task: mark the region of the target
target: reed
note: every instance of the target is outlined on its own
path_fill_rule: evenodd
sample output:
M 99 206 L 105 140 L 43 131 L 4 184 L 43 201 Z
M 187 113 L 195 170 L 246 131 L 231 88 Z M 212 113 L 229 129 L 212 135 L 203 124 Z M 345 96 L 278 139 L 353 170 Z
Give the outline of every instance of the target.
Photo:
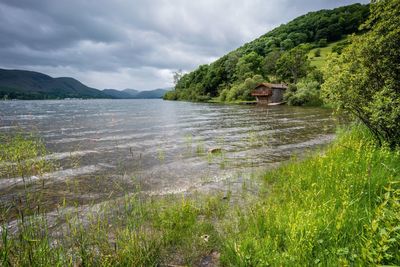
M 59 225 L 50 224 L 43 209 L 27 214 L 25 208 L 18 214 L 16 231 L 11 231 L 4 216 L 0 244 L 0 266 L 120 266 L 199 265 L 206 260 L 225 266 L 240 266 L 353 265 L 400 264 L 400 175 L 400 151 L 377 146 L 366 130 L 356 125 L 351 130 L 341 131 L 336 141 L 322 151 L 313 154 L 301 161 L 293 160 L 272 171 L 267 172 L 255 182 L 244 183 L 241 194 L 226 193 L 181 195 L 172 195 L 161 197 L 145 197 L 139 190 L 124 197 L 95 207 L 85 214 L 77 207 L 67 207 L 66 203 L 60 203 Z M 10 210 L 1 210 L 5 215 Z

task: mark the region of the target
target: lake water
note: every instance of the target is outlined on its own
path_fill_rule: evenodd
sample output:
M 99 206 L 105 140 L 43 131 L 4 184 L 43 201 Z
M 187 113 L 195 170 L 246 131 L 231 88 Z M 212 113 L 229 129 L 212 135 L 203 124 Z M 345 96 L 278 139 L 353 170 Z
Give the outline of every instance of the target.
M 138 189 L 149 194 L 177 193 L 193 190 L 208 190 L 222 187 L 228 185 L 226 181 L 237 180 L 258 170 L 271 168 L 297 154 L 303 155 L 304 151 L 325 144 L 331 140 L 336 126 L 330 110 L 315 108 L 305 108 L 281 106 L 265 107 L 238 105 L 225 105 L 179 102 L 156 100 L 63 100 L 59 101 L 0 101 L 0 132 L 11 132 L 19 130 L 32 131 L 43 139 L 49 151 L 48 159 L 56 161 L 58 168 L 40 178 L 46 183 L 40 185 L 50 206 L 64 199 L 82 204 L 95 202 L 120 196 Z M 24 188 L 17 176 L 13 179 L 0 177 L 0 201 L 4 204 L 23 193 Z M 212 154 L 207 151 L 217 148 L 221 149 L 221 153 Z

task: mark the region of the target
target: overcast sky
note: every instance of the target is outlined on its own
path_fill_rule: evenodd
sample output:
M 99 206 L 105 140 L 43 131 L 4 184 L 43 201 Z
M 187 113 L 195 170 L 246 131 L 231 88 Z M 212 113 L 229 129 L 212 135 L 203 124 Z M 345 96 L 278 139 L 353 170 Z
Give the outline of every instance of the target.
M 172 71 L 179 69 L 191 71 L 201 64 L 208 64 L 228 52 L 280 25 L 300 15 L 325 8 L 332 8 L 358 2 L 367 4 L 368 0 L 145 0 L 0 0 L 0 67 L 5 68 L 34 70 L 48 74 L 54 77 L 68 76 L 76 78 L 89 86 L 101 89 L 106 88 L 113 88 L 117 89 L 132 88 L 141 90 L 172 86 Z

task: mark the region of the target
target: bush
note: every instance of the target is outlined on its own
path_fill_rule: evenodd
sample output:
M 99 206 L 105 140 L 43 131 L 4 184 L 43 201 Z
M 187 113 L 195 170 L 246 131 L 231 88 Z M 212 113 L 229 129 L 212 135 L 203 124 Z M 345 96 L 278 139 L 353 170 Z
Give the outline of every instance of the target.
M 320 39 L 318 42 L 318 46 L 321 47 L 326 47 L 327 45 L 327 39 L 323 38 L 324 39 Z
M 256 85 L 264 81 L 264 78 L 260 75 L 256 75 L 251 78 L 248 78 L 242 83 L 235 84 L 229 91 L 225 92 L 224 93 L 225 89 L 221 94 L 226 94 L 226 97 L 224 96 L 225 101 L 232 102 L 238 100 L 251 100 L 254 98 L 251 96 L 251 92 L 256 86 Z
M 323 103 L 320 97 L 320 84 L 316 81 L 304 79 L 302 80 L 294 86 L 293 85 L 288 88 L 288 92 L 285 95 L 285 99 L 289 105 L 298 106 L 319 106 Z
M 323 95 L 327 102 L 332 103 L 342 110 L 348 111 L 363 122 L 375 136 L 379 143 L 387 142 L 392 149 L 400 145 L 400 60 L 400 51 L 399 47 L 400 39 L 400 32 L 398 27 L 400 23 L 400 1 L 394 0 L 384 0 L 375 2 L 371 6 L 371 15 L 369 21 L 363 27 L 371 30 L 362 36 L 355 36 L 351 37 L 352 44 L 340 55 L 330 59 L 324 72 L 326 80 L 322 87 Z
M 347 47 L 350 43 L 348 40 L 344 40 L 346 41 L 342 41 L 336 44 L 332 47 L 332 52 L 335 53 L 339 54 L 340 55 L 342 53 L 343 49 Z

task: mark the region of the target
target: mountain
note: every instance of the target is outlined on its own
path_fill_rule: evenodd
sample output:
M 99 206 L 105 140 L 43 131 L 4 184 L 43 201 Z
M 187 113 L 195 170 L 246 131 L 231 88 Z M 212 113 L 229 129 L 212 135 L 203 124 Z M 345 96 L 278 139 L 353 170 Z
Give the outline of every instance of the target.
M 159 88 L 161 89 L 157 89 L 146 91 L 142 91 L 137 93 L 134 97 L 134 98 L 141 99 L 146 99 L 151 98 L 149 99 L 156 98 L 163 98 L 165 94 L 170 90 L 168 89 L 163 89 Z
M 140 91 L 133 89 L 126 89 L 121 91 L 113 89 L 104 89 L 103 92 L 110 96 L 114 98 L 123 99 L 150 99 L 163 98 L 164 96 L 171 88 L 160 88 L 158 89 L 151 90 L 145 91 Z
M 40 73 L 31 71 L 19 70 L 12 70 L 0 69 L 0 98 L 19 99 L 52 99 L 75 98 L 111 98 L 108 95 L 96 89 L 88 87 L 77 80 L 69 77 L 53 78 L 47 75 Z
M 137 95 L 135 94 L 139 93 L 139 91 L 134 89 L 124 89 L 123 92 L 125 92 L 131 95 L 132 96 Z
M 133 89 L 126 89 L 122 91 L 113 89 L 108 89 L 100 90 L 86 86 L 79 81 L 75 79 L 68 77 L 53 78 L 53 77 L 38 72 L 22 70 L 14 70 L 0 69 L 0 98 L 32 100 L 41 99 L 54 99 L 77 98 L 89 99 L 93 98 L 124 99 L 162 98 L 169 89 L 158 89 L 140 92 Z
M 125 91 L 122 91 L 114 89 L 105 89 L 101 91 L 112 98 L 121 99 L 129 99 L 134 98 L 133 95 Z
M 303 59 L 312 48 L 319 47 L 324 47 L 329 43 L 343 39 L 347 35 L 360 32 L 359 27 L 367 20 L 369 13 L 369 5 L 354 4 L 329 10 L 321 10 L 303 15 L 270 31 L 256 39 L 221 57 L 211 64 L 201 65 L 195 70 L 182 76 L 176 85 L 174 90 L 165 95 L 164 99 L 175 100 L 206 101 L 218 97 L 220 101 L 242 101 L 253 100 L 250 92 L 253 85 L 262 81 L 294 83 L 308 73 L 296 67 L 296 71 L 300 72 L 292 77 L 286 74 L 294 71 L 290 60 Z

